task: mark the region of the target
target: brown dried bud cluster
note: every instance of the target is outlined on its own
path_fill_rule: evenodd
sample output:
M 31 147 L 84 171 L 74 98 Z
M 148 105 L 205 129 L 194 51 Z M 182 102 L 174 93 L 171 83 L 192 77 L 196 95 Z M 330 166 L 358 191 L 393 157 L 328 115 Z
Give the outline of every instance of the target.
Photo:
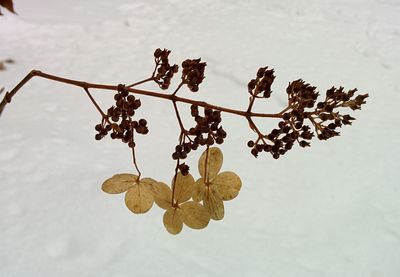
M 221 111 L 215 111 L 209 108 L 204 108 L 204 116 L 199 116 L 199 108 L 195 105 L 191 105 L 191 114 L 196 122 L 196 126 L 192 128 L 187 132 L 184 140 L 180 144 L 175 147 L 175 151 L 172 155 L 173 160 L 181 160 L 186 159 L 188 154 L 193 150 L 196 150 L 200 146 L 210 146 L 215 144 L 222 144 L 227 135 L 224 129 L 220 126 L 221 120 Z M 189 167 L 185 164 L 181 164 L 178 166 L 183 175 L 187 175 L 189 171 Z M 188 139 L 188 142 L 185 140 Z
M 305 124 L 306 119 L 314 126 L 317 137 L 321 140 L 326 140 L 341 134 L 336 130 L 343 125 L 350 125 L 354 118 L 347 114 L 343 115 L 337 109 L 349 107 L 353 110 L 360 109 L 362 104 L 364 104 L 368 94 L 355 96 L 356 89 L 350 90 L 346 93 L 342 87 L 338 89 L 333 87 L 327 91 L 325 99 L 326 100 L 319 102 L 314 109 L 319 94 L 314 87 L 300 79 L 289 83 L 287 88 L 288 100 L 288 105 L 287 112 L 282 114 L 282 121 L 279 122 L 278 127 L 274 129 L 268 134 L 264 135 L 260 135 L 256 141 L 251 140 L 246 144 L 251 148 L 251 152 L 256 158 L 260 152 L 268 152 L 276 159 L 283 155 L 297 143 L 302 147 L 306 147 L 310 146 L 310 142 L 314 135 L 309 125 Z M 249 92 L 253 92 L 250 89 L 255 84 L 249 84 Z
M 174 74 L 178 72 L 179 68 L 178 65 L 175 64 L 171 66 L 169 63 L 169 61 L 168 57 L 171 51 L 166 49 L 162 50 L 159 48 L 155 50 L 154 54 L 156 66 L 156 69 L 154 73 L 154 81 L 158 84 L 160 88 L 164 90 L 168 89 L 171 83 L 171 80 Z
M 193 92 L 197 92 L 199 88 L 199 86 L 202 82 L 205 77 L 204 74 L 206 63 L 201 61 L 200 57 L 199 59 L 188 59 L 183 62 L 182 65 L 183 70 L 182 71 L 182 83 L 186 84 L 191 91 Z
M 210 146 L 214 144 L 222 144 L 227 135 L 223 128 L 220 124 L 222 120 L 220 111 L 216 111 L 209 108 L 204 108 L 204 116 L 200 116 L 198 106 L 192 104 L 191 109 L 191 114 L 197 123 L 195 127 L 189 129 L 189 135 L 195 136 L 194 143 L 201 146 L 206 145 Z
M 332 137 L 340 135 L 340 133 L 335 129 L 342 127 L 342 125 L 350 125 L 355 118 L 354 118 L 348 114 L 342 115 L 334 109 L 350 107 L 353 110 L 361 109 L 361 106 L 366 103 L 365 100 L 368 96 L 368 94 L 354 96 L 358 89 L 353 89 L 346 92 L 343 87 L 337 88 L 333 87 L 327 90 L 325 100 L 321 102 L 318 102 L 315 111 L 311 114 L 309 116 L 315 124 L 315 128 L 317 133 L 317 137 L 321 140 L 326 140 Z
M 329 101 L 333 102 L 337 106 L 341 105 L 343 107 L 349 107 L 353 110 L 356 110 L 361 109 L 361 106 L 366 103 L 365 99 L 369 96 L 368 94 L 358 95 L 353 98 L 355 99 L 351 99 L 357 91 L 357 89 L 355 89 L 351 90 L 346 93 L 343 87 L 339 87 L 339 90 L 332 86 L 332 88 L 328 90 L 326 95 L 327 97 L 327 101 Z
M 251 95 L 255 97 L 268 98 L 270 97 L 272 92 L 271 90 L 271 86 L 275 78 L 273 69 L 268 69 L 268 67 L 260 67 L 256 75 L 256 79 L 252 79 L 248 84 L 248 91 Z M 263 96 L 258 96 L 261 94 Z
M 269 134 L 265 136 L 263 141 L 259 141 L 256 143 L 253 141 L 249 141 L 247 145 L 251 148 L 251 152 L 256 158 L 260 152 L 267 152 L 271 154 L 273 158 L 278 159 L 282 155 L 284 155 L 287 151 L 292 149 L 293 145 L 297 142 L 301 147 L 306 147 L 311 145 L 308 141 L 312 139 L 313 135 L 310 131 L 310 127 L 306 125 L 303 125 L 304 119 L 300 114 L 298 117 L 293 117 L 288 113 L 284 115 L 284 120 L 280 121 L 277 128 L 273 129 Z
M 128 143 L 129 148 L 134 148 L 135 146 L 133 135 L 135 131 L 140 134 L 148 134 L 147 120 L 141 119 L 138 121 L 132 119 L 136 111 L 141 105 L 140 99 L 136 99 L 134 95 L 130 95 L 123 85 L 118 85 L 118 92 L 114 96 L 115 104 L 107 110 L 107 114 L 103 118 L 101 124 L 97 124 L 95 128 L 98 133 L 95 137 L 99 141 L 111 131 L 110 137 L 113 139 L 118 139 L 125 143 Z
M 306 108 L 310 108 L 314 107 L 316 101 L 319 95 L 320 94 L 316 91 L 316 87 L 309 85 L 311 84 L 305 83 L 302 79 L 298 79 L 289 84 L 286 90 L 287 91 L 289 104 L 292 109 L 301 112 Z
M 180 164 L 179 164 L 178 168 L 180 172 L 181 172 L 183 176 L 187 176 L 189 173 L 189 168 L 190 170 L 189 166 L 184 163 Z

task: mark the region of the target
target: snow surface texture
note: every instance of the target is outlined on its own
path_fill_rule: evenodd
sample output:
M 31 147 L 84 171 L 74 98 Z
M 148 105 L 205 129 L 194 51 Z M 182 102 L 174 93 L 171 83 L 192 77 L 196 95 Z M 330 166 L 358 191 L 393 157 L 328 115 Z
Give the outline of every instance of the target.
M 399 130 L 398 104 L 400 100 L 400 0 L 308 1 L 273 0 L 269 1 L 87 1 L 15 0 L 15 8 L 19 16 L 8 14 L 0 18 L 0 59 L 12 58 L 17 61 L 0 74 L 0 84 L 10 89 L 32 69 L 92 82 L 115 84 L 133 82 L 147 77 L 153 69 L 152 53 L 157 46 L 172 49 L 171 59 L 178 63 L 186 58 L 202 57 L 207 63 L 206 78 L 197 95 L 182 90 L 183 95 L 243 110 L 248 105 L 246 85 L 260 66 L 268 65 L 275 68 L 277 77 L 273 87 L 273 95 L 267 104 L 256 104 L 257 111 L 279 112 L 286 104 L 285 89 L 289 81 L 301 78 L 318 87 L 322 94 L 333 85 L 359 89 L 361 93 L 371 93 L 367 105 L 354 115 L 357 119 L 351 127 L 343 128 L 341 137 L 325 142 L 314 140 L 311 148 L 293 150 L 277 161 L 266 155 L 254 160 L 245 144 L 254 136 L 245 121 L 227 114 L 222 119 L 229 138 L 222 147 L 225 158 L 223 169 L 236 171 L 242 178 L 243 186 L 238 198 L 226 204 L 226 216 L 221 222 L 212 222 L 204 231 L 186 229 L 178 236 L 168 235 L 162 224 L 162 211 L 156 207 L 143 216 L 133 215 L 124 205 L 123 196 L 106 195 L 100 188 L 102 182 L 113 174 L 132 171 L 131 157 L 125 145 L 106 139 L 100 142 L 94 142 L 94 125 L 101 119 L 81 89 L 36 78 L 25 86 L 6 109 L 0 121 L 0 276 L 179 276 L 400 277 Z M 170 183 L 175 163 L 169 158 L 177 139 L 177 123 L 169 102 L 141 97 L 143 104 L 139 114 L 148 118 L 150 134 L 138 140 L 139 162 L 144 175 Z M 112 93 L 103 91 L 94 93 L 104 108 L 112 103 Z M 199 151 L 189 159 L 195 170 Z M 268 119 L 265 128 L 274 128 L 278 122 Z M 181 104 L 182 112 L 189 107 Z

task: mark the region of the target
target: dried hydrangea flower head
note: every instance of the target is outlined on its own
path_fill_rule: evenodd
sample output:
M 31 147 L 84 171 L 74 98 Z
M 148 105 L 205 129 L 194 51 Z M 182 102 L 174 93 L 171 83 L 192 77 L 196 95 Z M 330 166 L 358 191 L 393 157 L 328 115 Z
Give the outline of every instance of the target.
M 170 62 L 170 50 L 158 48 L 154 53 L 155 68 L 149 77 L 129 85 L 120 84 L 116 85 L 96 84 L 69 79 L 35 70 L 26 75 L 11 91 L 6 91 L 0 102 L 0 115 L 16 94 L 31 78 L 38 77 L 80 87 L 88 97 L 101 116 L 101 122 L 95 126 L 96 133 L 95 140 L 101 140 L 108 136 L 112 139 L 121 141 L 128 146 L 132 156 L 132 161 L 137 175 L 129 174 L 117 174 L 105 181 L 102 186 L 103 191 L 113 194 L 126 192 L 125 199 L 126 206 L 134 213 L 139 214 L 147 212 L 152 207 L 154 202 L 165 211 L 163 217 L 164 227 L 172 234 L 180 233 L 184 224 L 193 229 L 202 229 L 208 226 L 210 219 L 221 220 L 224 216 L 224 202 L 235 198 L 241 189 L 242 183 L 238 175 L 230 171 L 220 172 L 223 161 L 223 155 L 220 149 L 212 146 L 224 144 L 228 134 L 222 126 L 222 114 L 231 114 L 242 118 L 247 121 L 251 132 L 256 136 L 246 143 L 254 157 L 265 151 L 275 159 L 282 157 L 297 144 L 303 148 L 309 147 L 313 138 L 324 140 L 339 136 L 341 127 L 352 124 L 355 119 L 352 115 L 343 113 L 347 110 L 359 110 L 366 102 L 368 94 L 357 94 L 357 89 L 346 90 L 342 87 L 333 87 L 327 90 L 325 96 L 321 96 L 317 88 L 300 79 L 290 82 L 286 89 L 287 103 L 280 111 L 273 113 L 257 112 L 253 110 L 255 101 L 266 101 L 272 96 L 272 86 L 275 79 L 275 70 L 266 66 L 259 68 L 254 78 L 247 85 L 248 108 L 243 111 L 179 96 L 180 88 L 187 88 L 192 92 L 197 92 L 205 78 L 206 63 L 199 58 L 183 60 L 181 67 Z M 138 118 L 138 108 L 144 108 L 138 96 L 157 98 L 172 102 L 179 129 L 178 143 L 171 157 L 176 163 L 174 175 L 171 186 L 156 181 L 150 178 L 141 178 L 141 172 L 136 157 L 136 136 L 149 134 L 151 123 L 144 118 Z M 90 92 L 91 89 L 113 91 L 115 103 L 106 110 L 102 109 Z M 204 150 L 198 162 L 200 178 L 195 182 L 186 159 L 202 146 Z M 190 113 L 193 124 L 188 127 L 180 114 L 179 103 L 190 105 Z M 266 129 L 257 126 L 255 119 L 272 118 L 278 120 L 277 126 Z M 163 92 L 137 89 L 137 86 L 150 82 L 156 83 Z M 171 80 L 180 70 L 182 74 L 178 84 L 170 94 L 164 92 L 171 87 Z
M 223 161 L 223 155 L 221 150 L 216 147 L 207 147 L 200 157 L 198 164 L 199 172 L 201 177 L 196 182 L 191 174 L 184 174 L 177 172 L 172 179 L 171 183 L 171 187 L 162 182 L 158 182 L 150 178 L 146 178 L 140 179 L 139 176 L 131 174 L 117 174 L 106 180 L 102 186 L 102 190 L 111 194 L 117 194 L 126 192 L 125 199 L 126 206 L 134 213 L 139 214 L 144 213 L 151 209 L 154 202 L 161 208 L 165 210 L 163 217 L 163 223 L 167 231 L 172 234 L 178 234 L 182 231 L 184 223 L 187 227 L 194 229 L 202 229 L 208 226 L 210 219 L 221 220 L 224 216 L 224 206 L 223 201 L 231 200 L 237 196 L 240 190 L 242 184 L 239 176 L 230 171 L 220 172 Z
M 164 183 L 158 182 L 154 184 L 155 200 L 156 204 L 161 208 L 166 210 L 163 217 L 163 222 L 166 229 L 169 233 L 174 234 L 180 233 L 183 227 L 183 224 L 193 229 L 202 229 L 206 227 L 210 220 L 210 216 L 207 210 L 200 203 L 193 201 L 189 201 L 191 197 L 194 183 L 194 179 L 191 174 L 185 175 L 178 173 L 172 180 L 172 189 Z M 173 195 L 172 191 L 174 191 L 174 197 Z
M 196 181 L 194 185 L 193 195 L 192 196 L 194 201 L 203 201 L 203 204 L 210 214 L 210 217 L 215 220 L 221 220 L 224 216 L 224 206 L 223 201 L 233 200 L 238 194 L 242 185 L 240 177 L 233 172 L 229 171 L 220 172 L 223 161 L 223 153 L 219 148 L 215 147 L 205 149 L 199 160 L 198 167 L 201 178 Z
M 125 197 L 125 202 L 128 209 L 134 213 L 139 214 L 145 213 L 150 210 L 153 205 L 154 201 L 153 190 L 153 186 L 156 181 L 150 178 L 139 179 L 139 176 L 131 174 L 117 174 L 112 177 L 106 180 L 102 185 L 102 190 L 107 193 L 113 194 L 117 194 L 121 193 L 126 192 Z

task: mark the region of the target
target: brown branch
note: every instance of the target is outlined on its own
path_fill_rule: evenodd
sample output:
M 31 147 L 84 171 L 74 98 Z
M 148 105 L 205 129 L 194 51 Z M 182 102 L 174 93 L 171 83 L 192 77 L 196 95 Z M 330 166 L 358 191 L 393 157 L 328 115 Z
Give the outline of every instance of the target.
M 207 103 L 208 102 L 194 100 L 177 96 L 172 94 L 166 94 L 150 91 L 137 89 L 126 87 L 126 90 L 130 92 L 130 93 L 148 96 L 172 101 L 185 103 L 199 106 L 237 115 L 247 117 L 259 117 L 280 118 L 283 116 L 279 113 L 273 114 L 261 113 L 257 113 L 240 110 L 236 110 Z M 0 103 L 0 116 L 3 111 L 6 105 L 11 102 L 12 98 L 31 78 L 36 76 L 47 79 L 80 87 L 85 88 L 90 88 L 114 91 L 118 90 L 118 86 L 114 85 L 99 84 L 95 83 L 91 83 L 65 78 L 54 75 L 49 74 L 36 70 L 32 70 L 17 86 L 10 91 L 6 93 L 3 99 Z

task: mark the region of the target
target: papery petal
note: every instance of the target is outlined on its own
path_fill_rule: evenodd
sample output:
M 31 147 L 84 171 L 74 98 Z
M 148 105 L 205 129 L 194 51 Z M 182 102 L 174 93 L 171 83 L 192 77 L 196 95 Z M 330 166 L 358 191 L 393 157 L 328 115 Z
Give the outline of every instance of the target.
M 164 225 L 168 232 L 175 235 L 176 234 L 180 233 L 183 227 L 182 213 L 179 209 L 170 207 L 164 214 L 163 219 L 163 221 Z
M 175 185 L 172 186 L 172 190 L 174 194 L 174 199 L 178 202 L 176 203 L 181 203 L 186 201 L 190 199 L 192 197 L 193 187 L 193 186 L 195 182 L 193 176 L 189 174 L 185 176 L 183 175 L 179 172 L 176 177 L 176 181 L 174 176 L 171 183 Z M 174 183 L 175 180 L 175 184 Z
M 164 183 L 161 182 L 157 182 L 153 184 L 153 190 L 154 200 L 159 207 L 163 209 L 169 209 L 172 205 L 171 206 L 172 196 L 172 192 L 169 186 Z
M 205 179 L 201 178 L 194 183 L 192 195 L 193 200 L 199 202 L 203 200 L 204 196 L 205 188 L 204 180 Z
M 199 160 L 198 167 L 199 172 L 201 176 L 202 177 L 206 180 L 211 181 L 216 177 L 222 166 L 223 160 L 223 155 L 221 150 L 217 147 L 211 147 L 208 151 L 208 156 L 207 154 L 207 150 L 204 151 Z M 206 168 L 206 155 L 207 157 L 207 171 Z M 207 174 L 207 177 L 205 178 L 205 174 Z
M 140 179 L 140 183 L 146 185 L 144 186 L 149 186 L 149 187 L 153 186 L 154 183 L 158 183 L 157 182 L 155 179 L 151 178 L 147 178 L 149 177 Z
M 224 215 L 224 206 L 222 198 L 218 191 L 217 191 L 215 187 L 211 186 L 207 189 L 206 187 L 206 189 L 203 201 L 204 206 L 208 211 L 210 215 L 211 219 L 218 220 L 219 220 L 223 219 Z
M 140 179 L 139 183 L 143 189 L 147 190 L 152 193 L 153 193 L 154 189 L 154 184 L 158 183 L 157 182 L 157 181 L 151 178 L 142 178 L 144 179 Z
M 107 193 L 114 194 L 116 194 L 121 193 L 126 191 L 130 188 L 137 184 L 138 178 L 138 176 L 136 175 L 124 173 L 122 174 L 117 174 L 106 180 L 102 185 L 102 190 Z
M 208 224 L 210 220 L 210 215 L 206 208 L 204 206 L 197 202 L 191 201 L 184 203 L 180 205 L 181 211 L 182 209 L 183 220 L 184 224 L 191 228 L 196 229 L 201 229 L 205 228 Z
M 241 188 L 242 183 L 240 177 L 236 174 L 233 172 L 227 171 L 219 174 L 217 176 L 213 181 L 212 183 L 213 187 L 215 185 L 223 200 L 230 200 L 236 197 L 238 194 Z
M 153 195 L 151 191 L 141 184 L 137 184 L 128 190 L 125 196 L 125 202 L 128 209 L 135 213 L 139 214 L 147 212 L 152 206 L 154 201 Z

